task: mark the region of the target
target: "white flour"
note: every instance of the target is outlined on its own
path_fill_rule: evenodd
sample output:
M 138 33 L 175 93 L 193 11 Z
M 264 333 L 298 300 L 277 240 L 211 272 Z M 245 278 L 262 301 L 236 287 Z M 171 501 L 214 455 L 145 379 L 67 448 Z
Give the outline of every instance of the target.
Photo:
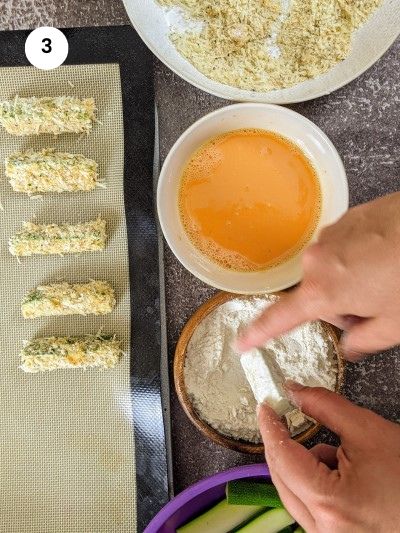
M 221 433 L 235 438 L 253 442 L 261 442 L 256 417 L 256 401 L 244 374 L 238 354 L 231 348 L 238 331 L 259 315 L 266 306 L 271 304 L 272 299 L 257 297 L 247 300 L 238 298 L 220 306 L 206 317 L 196 329 L 188 345 L 184 374 L 187 391 L 195 409 L 201 418 Z M 334 390 L 337 376 L 337 364 L 333 347 L 319 321 L 302 326 L 281 337 L 269 342 L 265 346 L 275 354 L 278 363 L 286 379 L 291 379 L 308 386 L 321 386 Z
M 179 33 L 184 33 L 188 31 L 197 32 L 201 32 L 204 26 L 203 22 L 194 20 L 187 16 L 183 10 L 184 9 L 174 6 L 173 7 L 163 8 L 163 9 L 168 26 L 171 31 Z

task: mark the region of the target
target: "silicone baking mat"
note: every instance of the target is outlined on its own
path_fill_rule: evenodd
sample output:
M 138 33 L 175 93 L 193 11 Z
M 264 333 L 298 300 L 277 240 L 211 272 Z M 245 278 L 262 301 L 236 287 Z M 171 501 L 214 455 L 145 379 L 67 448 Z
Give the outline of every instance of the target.
M 98 121 L 89 135 L 14 137 L 0 129 L 1 199 L 4 209 L 0 214 L 1 313 L 0 358 L 0 422 L 2 430 L 0 445 L 1 492 L 0 503 L 0 532 L 140 532 L 167 498 L 166 452 L 162 422 L 159 367 L 161 351 L 160 336 L 160 299 L 157 254 L 157 240 L 152 203 L 152 168 L 154 124 L 151 71 L 151 59 L 130 27 L 66 30 L 70 46 L 69 61 L 80 65 L 66 65 L 52 71 L 41 71 L 31 67 L 5 67 L 0 70 L 0 99 L 28 96 L 70 95 L 96 98 Z M 3 158 L 12 152 L 28 148 L 46 148 L 86 155 L 99 163 L 99 173 L 107 188 L 87 193 L 50 194 L 36 200 L 14 192 L 4 178 Z M 31 375 L 18 370 L 18 353 L 24 340 L 50 334 L 71 335 L 97 332 L 101 327 L 105 333 L 115 333 L 122 341 L 126 355 L 115 369 L 108 371 L 61 371 Z M 75 223 L 92 219 L 99 215 L 106 219 L 109 238 L 106 251 L 66 256 L 35 256 L 21 259 L 21 265 L 8 253 L 7 240 L 27 219 L 43 223 Z M 105 279 L 115 287 L 118 305 L 112 314 L 101 317 L 54 317 L 26 321 L 21 316 L 19 303 L 28 290 L 42 283 L 61 281 L 82 282 L 91 279 Z M 14 50 L 23 49 L 26 31 L 0 34 L 1 64 L 23 63 L 25 59 Z M 131 66 L 109 49 L 117 31 L 129 53 L 134 49 Z M 9 56 L 2 45 L 10 47 L 10 39 L 16 47 Z

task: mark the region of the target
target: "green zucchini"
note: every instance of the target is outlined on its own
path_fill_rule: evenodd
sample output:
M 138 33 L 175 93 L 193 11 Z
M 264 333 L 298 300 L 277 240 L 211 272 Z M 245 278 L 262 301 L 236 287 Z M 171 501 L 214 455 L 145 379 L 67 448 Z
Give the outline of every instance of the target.
M 284 508 L 283 504 L 275 487 L 271 484 L 260 482 L 238 480 L 227 482 L 226 492 L 227 502 L 232 505 L 248 505 L 263 506 L 271 508 Z
M 245 522 L 261 511 L 265 510 L 265 506 L 230 506 L 225 499 L 212 508 L 176 530 L 176 533 L 226 533 Z
M 239 530 L 240 533 L 279 533 L 284 528 L 296 522 L 295 521 L 284 508 L 276 508 L 267 511 L 254 519 Z

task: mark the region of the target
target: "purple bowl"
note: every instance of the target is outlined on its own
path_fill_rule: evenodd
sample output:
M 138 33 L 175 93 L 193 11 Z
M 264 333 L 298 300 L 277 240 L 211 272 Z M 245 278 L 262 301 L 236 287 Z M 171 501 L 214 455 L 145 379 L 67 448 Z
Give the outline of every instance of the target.
M 254 465 L 241 466 L 219 473 L 204 479 L 187 488 L 168 503 L 153 519 L 143 533 L 173 533 L 176 529 L 212 506 L 223 498 L 225 494 L 225 487 L 227 482 L 232 480 L 246 478 L 265 478 L 270 480 L 269 470 L 266 464 L 252 464 Z

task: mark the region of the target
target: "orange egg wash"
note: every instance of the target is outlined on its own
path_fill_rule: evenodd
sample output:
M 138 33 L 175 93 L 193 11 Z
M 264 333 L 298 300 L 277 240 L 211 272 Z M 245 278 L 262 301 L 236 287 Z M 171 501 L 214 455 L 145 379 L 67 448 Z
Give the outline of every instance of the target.
M 255 129 L 234 130 L 212 139 L 199 148 L 192 156 L 183 171 L 179 194 L 179 205 L 181 220 L 187 234 L 195 247 L 211 260 L 228 269 L 238 271 L 257 271 L 264 270 L 283 262 L 300 251 L 310 239 L 319 220 L 321 208 L 321 191 L 319 181 L 313 166 L 297 146 L 287 139 L 270 131 Z

